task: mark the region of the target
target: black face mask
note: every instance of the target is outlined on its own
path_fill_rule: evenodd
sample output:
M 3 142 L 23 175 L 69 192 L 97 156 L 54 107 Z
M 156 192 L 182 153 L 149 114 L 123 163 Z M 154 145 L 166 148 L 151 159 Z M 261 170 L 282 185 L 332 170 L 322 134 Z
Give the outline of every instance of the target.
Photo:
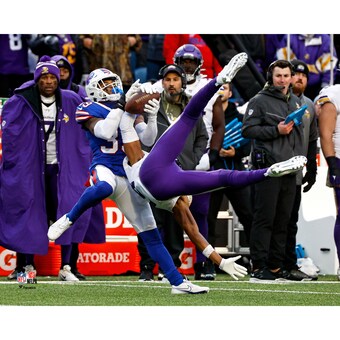
M 65 89 L 67 89 L 68 86 L 70 81 L 70 78 L 66 80 L 60 80 L 59 84 L 60 88 Z

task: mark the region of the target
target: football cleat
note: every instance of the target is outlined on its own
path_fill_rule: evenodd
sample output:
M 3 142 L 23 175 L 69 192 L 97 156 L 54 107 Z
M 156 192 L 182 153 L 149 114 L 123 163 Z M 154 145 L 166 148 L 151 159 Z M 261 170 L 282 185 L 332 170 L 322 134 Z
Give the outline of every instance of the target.
M 58 275 L 59 280 L 61 281 L 76 282 L 80 280 L 71 272 L 71 267 L 68 265 L 64 265 L 62 270 L 61 268 Z
M 54 223 L 49 227 L 48 233 L 48 237 L 50 241 L 54 241 L 62 235 L 66 230 L 72 226 L 72 223 L 66 215 L 66 214 L 60 218 Z
M 304 156 L 295 156 L 283 162 L 276 163 L 270 166 L 267 170 L 265 174 L 265 176 L 274 177 L 280 177 L 288 174 L 297 172 L 302 169 L 306 164 L 308 159 Z
M 174 294 L 199 294 L 208 293 L 209 291 L 209 287 L 202 287 L 194 284 L 188 281 L 184 280 L 180 285 L 176 286 L 173 285 L 172 288 L 171 293 Z
M 221 84 L 220 85 L 231 82 L 237 73 L 246 63 L 248 59 L 248 55 L 246 53 L 242 52 L 234 56 L 218 75 L 216 79 L 217 84 Z

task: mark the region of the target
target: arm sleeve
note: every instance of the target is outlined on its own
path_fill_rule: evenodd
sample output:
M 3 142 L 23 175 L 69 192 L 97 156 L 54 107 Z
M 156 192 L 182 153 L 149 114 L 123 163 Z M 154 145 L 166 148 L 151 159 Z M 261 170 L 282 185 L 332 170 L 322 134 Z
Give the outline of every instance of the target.
M 94 135 L 99 138 L 106 140 L 108 140 L 117 136 L 117 131 L 122 115 L 124 111 L 120 109 L 112 109 L 109 113 L 105 119 L 98 121 L 94 127 Z
M 123 143 L 130 143 L 139 140 L 139 138 L 136 131 L 134 127 L 134 123 L 136 118 L 136 114 L 131 114 L 127 112 L 124 112 L 119 125 L 121 131 Z
M 155 142 L 157 135 L 158 131 L 157 122 L 157 116 L 153 117 L 149 116 L 148 123 L 142 122 L 136 125 L 135 128 L 138 134 L 140 141 L 146 146 L 152 146 Z

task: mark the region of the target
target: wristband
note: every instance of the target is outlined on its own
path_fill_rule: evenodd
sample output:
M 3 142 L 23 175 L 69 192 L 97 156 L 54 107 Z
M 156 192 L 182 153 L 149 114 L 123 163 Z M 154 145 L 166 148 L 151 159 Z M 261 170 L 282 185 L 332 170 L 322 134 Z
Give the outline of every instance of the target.
M 227 261 L 223 258 L 222 257 L 221 263 L 219 265 L 219 269 L 224 270 L 223 268 L 224 266 L 224 262 Z
M 202 252 L 205 257 L 209 258 L 211 254 L 215 251 L 213 247 L 211 247 L 213 246 L 209 244 Z

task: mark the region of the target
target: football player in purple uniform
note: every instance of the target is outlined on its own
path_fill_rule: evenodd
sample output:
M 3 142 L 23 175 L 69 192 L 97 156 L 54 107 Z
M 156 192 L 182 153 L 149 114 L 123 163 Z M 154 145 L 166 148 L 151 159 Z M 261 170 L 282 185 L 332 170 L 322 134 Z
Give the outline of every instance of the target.
M 181 151 L 186 139 L 208 102 L 222 84 L 230 82 L 241 68 L 247 63 L 247 53 L 240 53 L 232 58 L 216 78 L 210 81 L 194 95 L 180 116 L 173 125 L 168 128 L 158 140 L 149 154 L 146 157 L 141 149 L 137 134 L 133 134 L 133 122 L 136 116 L 125 112 L 120 124 L 123 136 L 124 148 L 128 158 L 124 163 L 127 176 L 134 189 L 144 198 L 153 202 L 156 206 L 173 212 L 176 219 L 191 239 L 204 255 L 209 258 L 223 270 L 231 275 L 235 280 L 237 276 L 243 277 L 246 272 L 245 268 L 234 263 L 242 256 L 226 259 L 222 259 L 208 242 L 200 234 L 196 223 L 189 209 L 188 195 L 198 194 L 229 186 L 240 187 L 265 180 L 267 176 L 277 177 L 300 170 L 306 163 L 306 158 L 302 156 L 296 156 L 284 162 L 274 164 L 269 168 L 245 172 L 245 171 L 220 170 L 212 171 L 183 170 L 176 164 L 176 159 Z

